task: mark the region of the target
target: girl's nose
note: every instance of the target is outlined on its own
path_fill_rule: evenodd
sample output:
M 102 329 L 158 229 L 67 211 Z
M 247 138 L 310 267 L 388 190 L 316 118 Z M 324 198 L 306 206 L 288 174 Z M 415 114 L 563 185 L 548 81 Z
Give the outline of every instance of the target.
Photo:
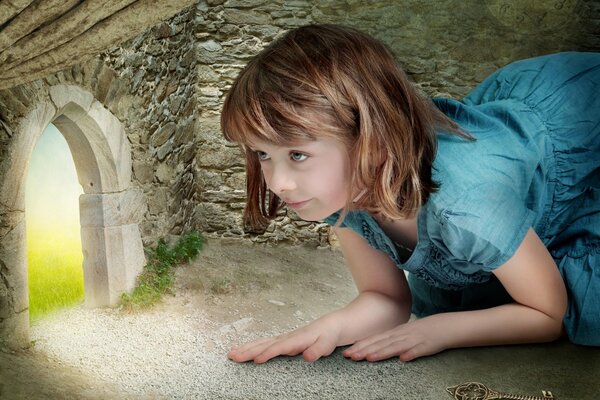
M 296 185 L 294 180 L 291 174 L 283 168 L 273 168 L 270 175 L 269 179 L 267 181 L 267 185 L 273 193 L 278 194 L 291 191 L 295 189 Z

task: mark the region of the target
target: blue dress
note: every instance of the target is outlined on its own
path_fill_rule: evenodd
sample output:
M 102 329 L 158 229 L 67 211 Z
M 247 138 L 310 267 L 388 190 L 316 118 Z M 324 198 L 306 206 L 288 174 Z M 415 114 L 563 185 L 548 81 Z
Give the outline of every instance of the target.
M 485 308 L 512 301 L 491 272 L 511 258 L 531 226 L 543 241 L 555 261 L 567 287 L 569 302 L 564 324 L 570 340 L 579 344 L 600 346 L 600 53 L 578 53 L 570 52 L 534 58 L 513 63 L 492 74 L 461 101 L 449 99 L 434 99 L 437 107 L 477 139 L 473 142 L 438 131 L 438 149 L 433 168 L 433 177 L 441 186 L 422 207 L 417 217 L 418 243 L 407 259 L 402 259 L 402 253 L 367 211 L 352 210 L 342 223 L 366 238 L 370 245 L 387 253 L 399 268 L 409 272 L 409 282 L 413 298 L 413 312 L 420 316 L 441 312 Z M 337 220 L 337 213 L 325 219 L 332 226 Z

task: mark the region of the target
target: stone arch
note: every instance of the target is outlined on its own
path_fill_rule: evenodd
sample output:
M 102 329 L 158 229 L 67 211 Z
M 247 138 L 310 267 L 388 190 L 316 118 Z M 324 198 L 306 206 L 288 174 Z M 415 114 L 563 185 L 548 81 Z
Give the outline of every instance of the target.
M 53 123 L 65 138 L 73 157 L 79 181 L 84 191 L 79 200 L 84 276 L 85 305 L 89 307 L 109 306 L 117 303 L 121 294 L 131 290 L 145 262 L 141 237 L 138 225 L 144 215 L 146 207 L 142 190 L 131 186 L 132 163 L 130 146 L 120 121 L 88 92 L 75 85 L 56 85 L 49 88 L 50 100 L 41 103 L 22 119 L 11 147 L 12 160 L 6 173 L 0 194 L 0 204 L 4 209 L 4 218 L 11 226 L 6 235 L 0 236 L 0 268 L 4 269 L 5 287 L 14 293 L 4 297 L 13 314 L 0 316 L 1 331 L 7 332 L 9 345 L 28 341 L 28 299 L 25 233 L 25 187 L 29 160 L 37 141 L 48 124 Z

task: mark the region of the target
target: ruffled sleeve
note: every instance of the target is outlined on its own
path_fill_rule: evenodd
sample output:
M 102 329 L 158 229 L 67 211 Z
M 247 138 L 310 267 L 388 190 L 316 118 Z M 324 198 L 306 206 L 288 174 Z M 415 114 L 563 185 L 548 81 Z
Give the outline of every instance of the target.
M 483 184 L 469 191 L 451 206 L 441 210 L 438 215 L 438 228 L 429 230 L 432 242 L 457 261 L 464 261 L 457 263 L 452 263 L 457 266 L 464 265 L 471 269 L 475 266 L 481 270 L 489 272 L 502 265 L 512 257 L 524 238 L 528 230 L 533 224 L 535 213 L 524 206 L 525 202 L 510 187 L 496 184 Z

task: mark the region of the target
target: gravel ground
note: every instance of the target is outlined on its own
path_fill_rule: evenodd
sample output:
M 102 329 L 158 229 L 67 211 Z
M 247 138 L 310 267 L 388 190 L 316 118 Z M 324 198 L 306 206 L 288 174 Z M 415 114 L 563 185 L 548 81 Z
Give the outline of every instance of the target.
M 597 377 L 600 372 L 600 349 L 575 346 L 565 341 L 543 345 L 458 349 L 406 363 L 393 359 L 378 363 L 354 362 L 344 359 L 339 351 L 314 363 L 306 363 L 299 357 L 280 357 L 263 365 L 237 364 L 228 360 L 225 355 L 232 344 L 267 335 L 277 334 L 294 328 L 348 302 L 356 292 L 339 252 L 301 248 L 280 248 L 211 242 L 195 263 L 178 269 L 174 295 L 166 297 L 161 304 L 147 311 L 130 313 L 117 309 L 86 309 L 79 307 L 59 312 L 32 325 L 30 334 L 35 343 L 30 355 L 36 359 L 36 375 L 24 367 L 14 371 L 15 362 L 25 361 L 23 357 L 0 355 L 0 398 L 12 393 L 3 382 L 21 382 L 20 396 L 9 396 L 8 399 L 235 399 L 361 399 L 449 399 L 446 387 L 470 381 L 482 382 L 495 389 L 520 394 L 540 394 L 542 389 L 551 390 L 561 400 L 580 400 L 596 398 L 598 391 Z M 35 385 L 41 375 L 45 385 L 35 391 Z M 3 378 L 2 362 L 12 367 L 5 369 Z
M 279 358 L 264 365 L 236 364 L 226 359 L 225 354 L 232 340 L 245 340 L 259 335 L 251 328 L 257 324 L 251 316 L 221 326 L 210 320 L 200 311 L 192 309 L 185 315 L 177 315 L 161 310 L 140 314 L 124 315 L 118 311 L 75 309 L 62 312 L 36 325 L 32 333 L 36 340 L 35 348 L 49 357 L 104 382 L 110 382 L 123 392 L 122 398 L 127 399 L 383 399 L 397 399 L 400 393 L 411 399 L 444 397 L 444 386 L 423 377 L 429 375 L 420 364 L 404 364 L 393 361 L 374 364 L 346 361 L 339 352 L 316 363 L 307 363 L 298 357 Z M 172 304 L 165 308 L 169 310 L 175 308 Z
M 288 358 L 260 367 L 250 364 L 235 364 L 224 356 L 231 345 L 266 335 L 278 334 L 301 325 L 334 307 L 339 307 L 354 296 L 355 290 L 338 252 L 301 248 L 290 249 L 287 253 L 270 246 L 225 245 L 212 241 L 194 264 L 178 268 L 174 295 L 166 296 L 162 303 L 146 311 L 129 313 L 118 309 L 86 309 L 81 306 L 58 312 L 34 323 L 31 328 L 34 350 L 55 361 L 115 385 L 126 393 L 126 398 L 213 399 L 281 398 L 282 394 L 298 398 L 313 398 L 303 381 L 297 381 L 298 371 L 311 370 L 311 366 L 298 358 Z M 227 289 L 217 295 L 210 292 L 210 282 L 216 278 L 229 277 Z M 319 379 L 329 380 L 326 374 L 319 373 Z M 248 271 L 249 263 L 256 267 Z M 289 361 L 295 366 L 290 370 Z
M 204 392 L 212 381 L 227 364 L 224 358 L 223 342 L 200 332 L 211 331 L 214 326 L 201 312 L 193 310 L 187 315 L 174 315 L 164 311 L 154 311 L 146 313 L 128 315 L 116 310 L 88 310 L 79 307 L 59 313 L 34 325 L 31 334 L 35 341 L 35 349 L 42 351 L 50 357 L 107 381 L 115 383 L 127 393 L 133 396 L 183 398 L 191 394 Z

